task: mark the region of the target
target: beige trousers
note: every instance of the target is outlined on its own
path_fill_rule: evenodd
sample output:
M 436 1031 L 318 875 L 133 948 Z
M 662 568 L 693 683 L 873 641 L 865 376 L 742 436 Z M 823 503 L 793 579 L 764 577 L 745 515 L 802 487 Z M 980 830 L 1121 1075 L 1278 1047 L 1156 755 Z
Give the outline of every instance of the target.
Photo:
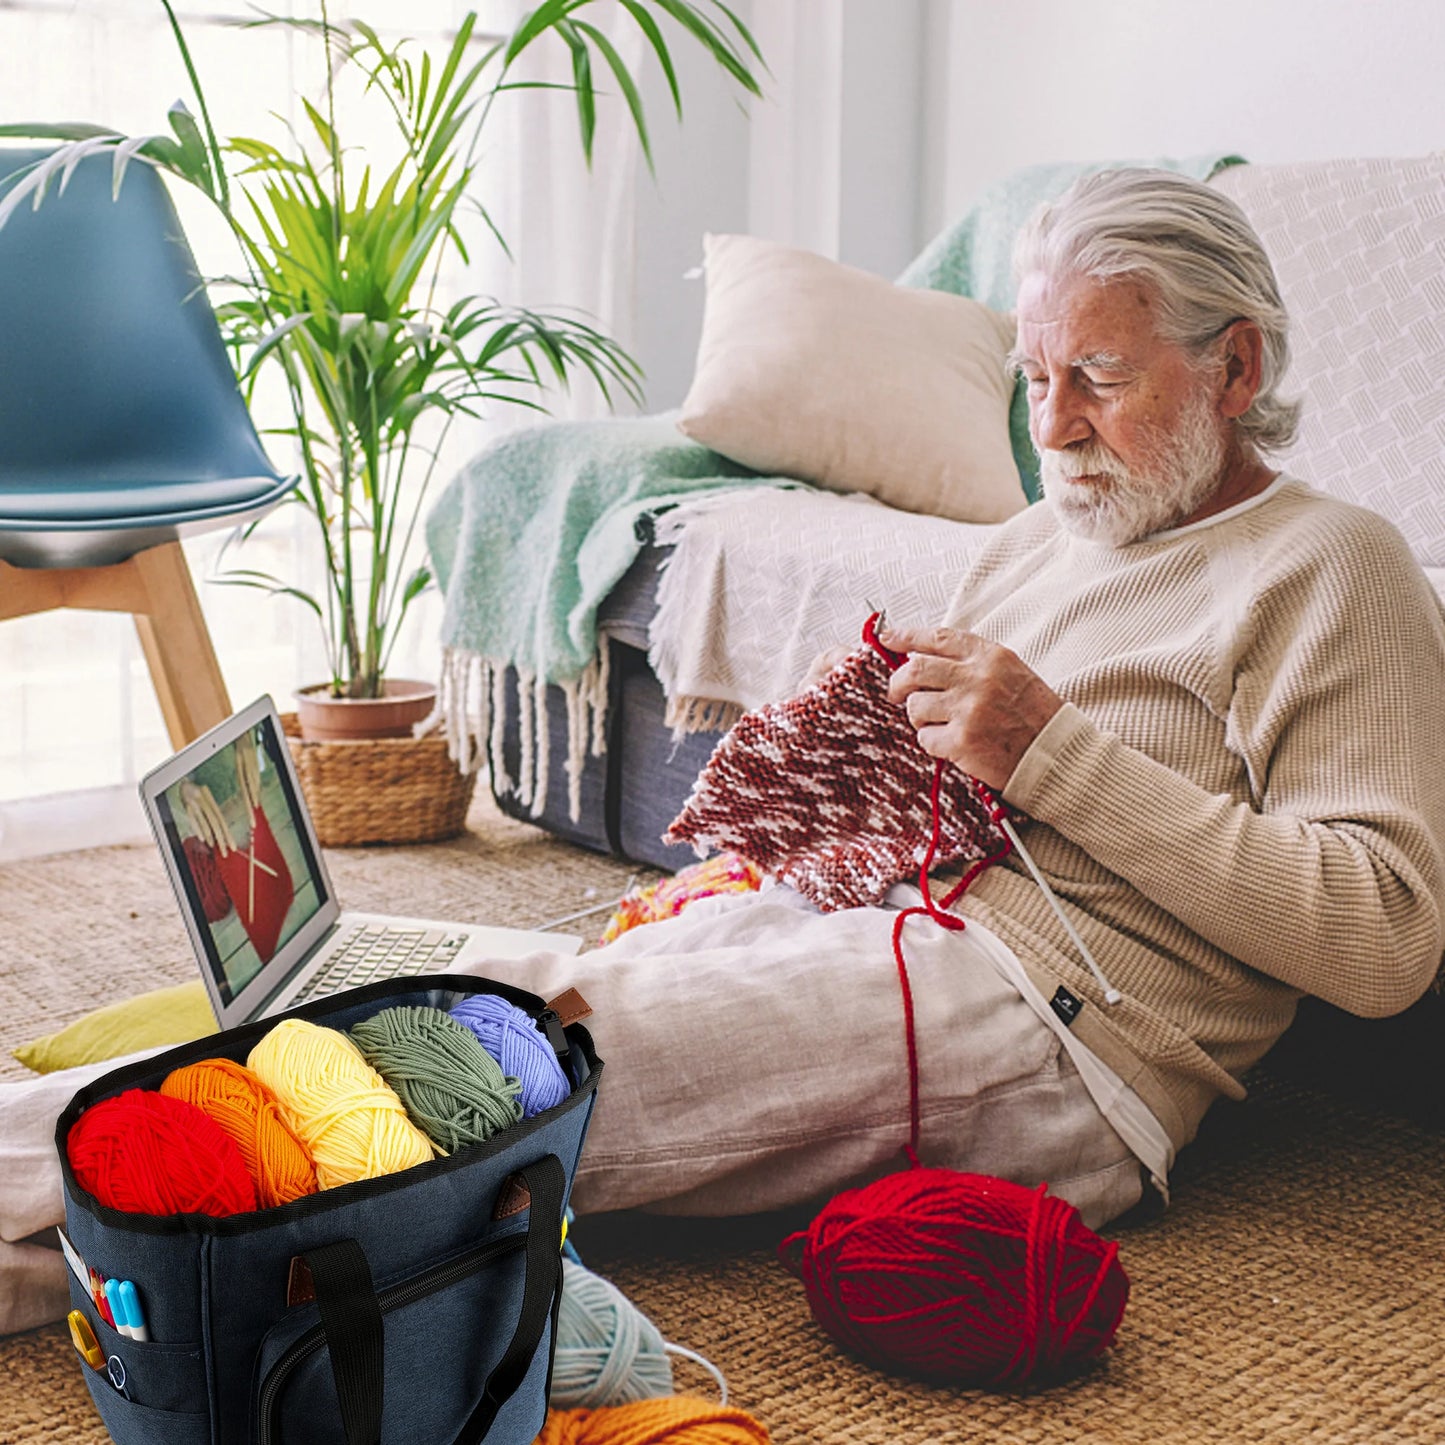
M 596 1012 L 586 1022 L 606 1067 L 572 1198 L 578 1213 L 638 1207 L 679 1214 L 736 1215 L 810 1201 L 901 1167 L 908 1134 L 908 1083 L 901 993 L 891 945 L 892 912 L 876 908 L 821 914 L 786 888 L 698 902 L 680 917 L 629 931 L 612 944 L 574 958 L 544 952 L 477 970 L 549 997 L 575 985 Z M 972 929 L 951 934 L 921 918 L 906 925 L 904 946 L 914 997 L 921 1080 L 921 1161 L 927 1165 L 997 1175 L 1030 1185 L 1045 1180 L 1095 1228 L 1139 1201 L 1140 1165 L 1097 1108 L 1059 1040 L 986 959 Z

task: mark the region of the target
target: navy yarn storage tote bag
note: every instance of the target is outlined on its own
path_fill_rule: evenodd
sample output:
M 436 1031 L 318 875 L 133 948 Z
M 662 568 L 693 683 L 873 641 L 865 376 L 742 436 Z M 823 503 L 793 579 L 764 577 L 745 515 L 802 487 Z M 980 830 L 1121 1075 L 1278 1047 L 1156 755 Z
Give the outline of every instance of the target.
M 136 1341 L 109 1327 L 71 1269 L 71 1304 L 85 1314 L 106 1358 L 105 1369 L 79 1365 L 107 1428 L 120 1445 L 531 1445 L 545 1417 L 561 1282 L 561 1225 L 602 1069 L 585 1028 L 562 1022 L 537 996 L 487 979 L 447 975 L 392 979 L 325 998 L 118 1069 L 76 1093 L 56 1126 L 66 1195 L 66 1231 L 83 1265 L 105 1277 L 133 1281 L 142 1300 L 150 1339 Z M 260 1037 L 284 1016 L 346 1030 L 386 1006 L 425 1005 L 446 1008 L 475 993 L 495 993 L 530 1012 L 557 1052 L 573 1088 L 564 1101 L 477 1144 L 403 1171 L 322 1191 L 277 1207 L 228 1217 L 140 1215 L 108 1209 L 79 1185 L 65 1156 L 67 1132 L 87 1107 L 130 1088 L 155 1089 L 172 1069 L 209 1057 L 244 1060 Z

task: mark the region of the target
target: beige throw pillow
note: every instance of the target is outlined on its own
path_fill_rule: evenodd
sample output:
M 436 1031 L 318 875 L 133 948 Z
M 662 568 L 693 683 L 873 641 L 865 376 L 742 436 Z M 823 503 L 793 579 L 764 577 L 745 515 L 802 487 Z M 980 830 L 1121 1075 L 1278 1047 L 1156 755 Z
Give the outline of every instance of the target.
M 940 292 L 898 287 L 881 278 L 808 252 L 746 235 L 708 235 L 705 244 L 707 298 L 695 376 L 677 424 L 687 436 L 758 472 L 797 477 L 838 491 L 863 492 L 901 509 L 970 522 L 1001 522 L 1027 505 L 1009 445 L 1008 414 L 1012 390 L 1004 360 L 1014 338 L 1013 321 L 972 300 Z

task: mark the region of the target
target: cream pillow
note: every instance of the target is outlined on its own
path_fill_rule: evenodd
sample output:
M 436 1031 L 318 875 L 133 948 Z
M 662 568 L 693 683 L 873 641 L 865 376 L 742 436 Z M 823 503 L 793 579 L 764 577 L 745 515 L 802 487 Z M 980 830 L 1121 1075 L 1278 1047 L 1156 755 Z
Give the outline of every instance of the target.
M 691 439 L 759 472 L 797 477 L 834 490 L 865 493 L 901 509 L 964 521 L 1001 522 L 1027 505 L 1009 444 L 1008 413 L 1013 388 L 1004 361 L 1015 335 L 1012 321 L 975 301 L 946 293 L 895 286 L 879 277 L 801 250 L 746 235 L 707 235 L 705 242 L 706 304 L 696 372 L 677 425 Z

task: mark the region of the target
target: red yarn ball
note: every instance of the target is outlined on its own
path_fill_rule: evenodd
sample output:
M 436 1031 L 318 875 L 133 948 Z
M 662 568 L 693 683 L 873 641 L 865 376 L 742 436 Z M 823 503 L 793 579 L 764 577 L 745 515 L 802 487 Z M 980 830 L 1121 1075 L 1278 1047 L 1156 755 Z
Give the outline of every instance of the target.
M 255 1189 L 237 1145 L 196 1105 L 151 1091 L 131 1089 L 88 1108 L 70 1129 L 66 1143 L 69 1161 L 79 1183 L 103 1204 L 121 1211 L 158 1215 L 201 1213 L 218 1217 L 257 1209 Z
M 216 923 L 225 917 L 233 905 L 221 876 L 214 849 L 198 837 L 188 835 L 183 841 L 182 846 L 205 918 L 210 923 Z
M 990 1176 L 916 1167 L 836 1195 L 807 1228 L 784 1240 L 779 1251 L 784 1263 L 802 1279 L 814 1318 L 840 1346 L 877 1365 L 942 1383 L 1017 1385 L 1038 1376 L 1053 1375 L 1100 1354 L 1114 1338 L 1128 1298 L 1129 1281 L 1117 1258 L 1117 1247 L 1084 1226 L 1075 1209 L 1040 1186 L 1033 1190 Z

